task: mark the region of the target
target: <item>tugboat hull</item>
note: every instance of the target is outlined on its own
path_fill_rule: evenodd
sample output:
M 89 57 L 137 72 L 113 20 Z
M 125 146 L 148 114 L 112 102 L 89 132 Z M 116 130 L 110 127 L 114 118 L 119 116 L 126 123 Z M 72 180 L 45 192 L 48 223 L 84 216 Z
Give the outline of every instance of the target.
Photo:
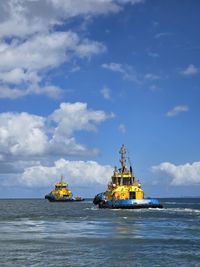
M 107 201 L 109 202 L 104 202 L 99 204 L 99 208 L 103 208 L 118 209 L 135 209 L 152 208 L 163 208 L 163 206 L 162 205 L 158 203 L 159 204 L 151 203 L 125 203 L 121 202 L 123 203 L 117 202 L 116 204 L 116 201 Z
M 138 200 L 134 199 L 122 200 L 106 200 L 106 199 L 103 193 L 96 195 L 93 201 L 94 204 L 99 206 L 99 208 L 121 209 L 134 209 L 153 208 L 163 208 L 163 205 L 156 199 L 146 199 Z
M 46 194 L 45 199 L 47 199 L 51 202 L 80 202 L 86 200 L 83 198 L 77 198 L 79 199 L 73 198 L 56 198 L 53 196 L 47 195 Z

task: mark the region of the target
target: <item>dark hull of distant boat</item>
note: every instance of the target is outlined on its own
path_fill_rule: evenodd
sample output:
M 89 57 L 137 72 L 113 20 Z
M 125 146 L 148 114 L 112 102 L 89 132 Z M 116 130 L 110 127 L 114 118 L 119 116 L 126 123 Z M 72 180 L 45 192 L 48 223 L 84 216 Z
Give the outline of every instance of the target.
M 86 200 L 83 198 L 55 198 L 55 197 L 51 195 L 47 195 L 46 194 L 45 199 L 47 199 L 51 202 L 80 202 Z

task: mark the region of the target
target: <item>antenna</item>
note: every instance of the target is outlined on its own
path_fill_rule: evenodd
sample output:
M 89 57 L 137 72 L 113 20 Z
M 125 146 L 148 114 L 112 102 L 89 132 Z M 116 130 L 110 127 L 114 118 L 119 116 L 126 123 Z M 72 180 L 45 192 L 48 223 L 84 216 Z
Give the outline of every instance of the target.
M 127 149 L 128 154 L 127 158 L 130 166 L 132 166 L 130 157 L 129 152 Z
M 128 154 L 127 158 L 129 163 L 130 169 L 131 174 L 134 176 L 133 170 L 132 167 L 132 163 L 131 162 L 129 150 L 127 150 L 127 154 Z

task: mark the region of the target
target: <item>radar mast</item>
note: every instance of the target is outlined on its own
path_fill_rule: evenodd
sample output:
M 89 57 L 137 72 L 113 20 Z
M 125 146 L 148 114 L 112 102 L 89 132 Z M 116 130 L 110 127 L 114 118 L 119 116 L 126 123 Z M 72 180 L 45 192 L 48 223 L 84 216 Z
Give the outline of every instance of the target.
M 122 168 L 122 171 L 123 173 L 126 168 L 126 149 L 124 145 L 125 144 L 123 144 L 119 152 L 121 155 L 121 159 L 120 160 Z

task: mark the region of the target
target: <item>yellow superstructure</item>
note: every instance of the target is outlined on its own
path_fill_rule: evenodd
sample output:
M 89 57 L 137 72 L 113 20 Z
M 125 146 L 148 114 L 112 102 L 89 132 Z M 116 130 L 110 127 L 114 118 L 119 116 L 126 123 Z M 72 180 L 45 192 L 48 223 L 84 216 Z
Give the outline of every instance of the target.
M 50 194 L 54 196 L 57 199 L 67 198 L 71 199 L 73 196 L 72 192 L 69 190 L 68 185 L 68 184 L 64 182 L 64 177 L 65 176 L 61 175 L 61 179 L 60 182 L 59 182 L 55 184 L 55 189 L 51 191 L 51 193 Z
M 126 150 L 124 145 L 123 144 L 119 152 L 121 155 L 120 164 L 121 162 L 121 168 L 117 170 L 117 167 L 115 167 L 113 175 L 111 179 L 113 180 L 108 184 L 107 192 L 106 190 L 105 195 L 108 200 L 122 200 L 135 199 L 140 200 L 144 199 L 144 192 L 141 188 L 139 181 L 137 181 L 132 170 L 132 168 L 130 165 L 130 169 L 127 169 L 126 164 Z

